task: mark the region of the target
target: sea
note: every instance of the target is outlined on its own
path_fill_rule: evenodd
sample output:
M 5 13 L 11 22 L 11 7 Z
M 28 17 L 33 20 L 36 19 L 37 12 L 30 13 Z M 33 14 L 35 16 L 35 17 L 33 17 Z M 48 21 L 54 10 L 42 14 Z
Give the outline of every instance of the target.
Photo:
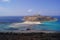
M 0 31 L 14 31 L 19 30 L 17 31 L 21 30 L 19 31 L 23 30 L 27 30 L 25 29 L 30 28 L 32 30 L 42 30 L 46 31 L 44 30 L 49 31 L 56 31 L 60 32 L 60 16 L 51 16 L 58 19 L 57 21 L 53 21 L 47 22 L 47 21 L 42 23 L 42 24 L 33 25 L 32 27 L 21 27 L 13 28 L 15 27 L 10 27 L 11 24 L 16 23 L 22 23 L 23 22 L 22 18 L 23 20 L 23 16 L 1 16 L 0 19 Z

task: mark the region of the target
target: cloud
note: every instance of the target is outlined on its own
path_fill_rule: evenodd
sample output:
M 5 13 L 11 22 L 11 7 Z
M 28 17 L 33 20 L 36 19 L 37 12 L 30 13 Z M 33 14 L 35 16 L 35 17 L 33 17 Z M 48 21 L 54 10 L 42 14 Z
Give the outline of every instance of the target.
M 37 12 L 31 9 L 26 10 L 25 8 L 25 10 L 21 9 L 14 9 L 16 8 L 12 9 L 12 8 L 0 7 L 0 16 L 18 16 L 25 15 L 23 16 L 28 15 L 33 15 L 37 13 L 43 15 L 60 15 L 60 10 L 40 10 Z
M 32 12 L 32 9 L 28 9 L 27 12 Z
M 10 2 L 10 0 L 2 0 L 2 2 Z

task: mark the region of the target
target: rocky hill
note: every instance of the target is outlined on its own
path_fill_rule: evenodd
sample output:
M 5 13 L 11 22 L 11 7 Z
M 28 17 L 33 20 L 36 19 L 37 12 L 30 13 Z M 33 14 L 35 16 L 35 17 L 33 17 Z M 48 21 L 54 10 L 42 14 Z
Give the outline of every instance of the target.
M 46 21 L 50 21 L 55 20 L 57 19 L 49 16 L 44 16 L 38 15 L 34 15 L 32 16 L 26 16 L 24 17 L 24 21 L 36 21 L 34 22 L 39 21 L 41 22 Z

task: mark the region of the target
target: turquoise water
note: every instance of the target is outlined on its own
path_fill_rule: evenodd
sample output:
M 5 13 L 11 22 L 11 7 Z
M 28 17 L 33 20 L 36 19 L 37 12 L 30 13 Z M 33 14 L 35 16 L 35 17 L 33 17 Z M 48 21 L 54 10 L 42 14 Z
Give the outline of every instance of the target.
M 57 21 L 49 22 L 44 22 L 43 24 L 35 26 L 34 29 L 37 30 L 47 30 L 51 31 L 49 30 L 54 31 L 60 31 L 60 17 L 54 17 L 58 19 Z
M 11 30 L 26 30 L 27 28 L 28 27 L 23 27 L 15 28 L 9 27 L 9 25 L 15 22 L 22 22 L 22 20 L 20 20 L 24 17 L 2 17 L 4 18 L 0 17 L 0 23 L 1 21 L 0 26 L 0 31 L 4 30 L 8 31 L 9 30 L 13 31 Z M 56 31 L 60 31 L 60 16 L 56 16 L 58 17 L 54 17 L 58 19 L 58 21 L 48 22 L 43 22 L 42 24 L 31 26 L 33 27 L 29 27 L 33 30 L 43 30 Z
M 56 31 L 60 31 L 60 24 L 56 23 L 51 23 L 53 22 L 49 23 L 46 22 L 46 23 L 39 25 L 35 26 L 34 29 L 37 30 L 47 30 Z

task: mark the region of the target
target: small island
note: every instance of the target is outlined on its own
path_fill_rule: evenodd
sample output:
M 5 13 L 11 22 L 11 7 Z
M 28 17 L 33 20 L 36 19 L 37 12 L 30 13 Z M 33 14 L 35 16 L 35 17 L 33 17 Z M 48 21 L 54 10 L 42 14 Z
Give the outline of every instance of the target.
M 24 21 L 36 22 L 40 22 L 49 21 L 57 21 L 57 18 L 49 17 L 51 16 L 45 16 L 37 15 L 33 15 L 31 16 L 26 16 L 24 17 Z
M 17 23 L 13 23 L 9 26 L 11 27 L 15 27 L 13 28 L 18 27 L 27 27 L 27 26 L 30 27 L 30 25 L 38 24 L 42 24 L 42 23 L 47 21 L 48 22 L 53 21 L 57 21 L 57 18 L 49 17 L 51 16 L 45 16 L 37 15 L 33 15 L 31 16 L 24 16 L 23 20 L 24 18 L 23 22 L 19 23 L 21 22 Z M 26 24 L 27 24 L 28 25 L 26 25 Z

